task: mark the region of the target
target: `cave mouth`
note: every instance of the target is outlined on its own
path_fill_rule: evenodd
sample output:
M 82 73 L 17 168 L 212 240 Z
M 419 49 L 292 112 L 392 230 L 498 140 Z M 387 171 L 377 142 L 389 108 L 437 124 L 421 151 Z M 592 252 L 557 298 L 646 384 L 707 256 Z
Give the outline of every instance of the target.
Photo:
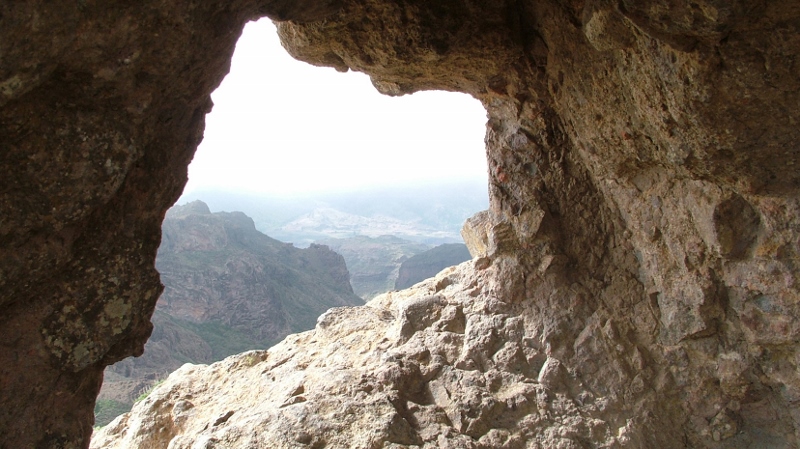
M 83 447 L 91 432 L 91 411 L 106 365 L 141 350 L 152 329 L 150 318 L 162 289 L 154 264 L 165 210 L 177 200 L 186 182 L 186 170 L 201 137 L 212 90 L 222 81 L 244 20 L 266 14 L 294 22 L 280 25 L 294 56 L 317 64 L 354 67 L 370 73 L 384 92 L 397 93 L 436 87 L 473 93 L 484 101 L 492 120 L 486 148 L 490 157 L 492 214 L 490 242 L 498 257 L 480 261 L 489 291 L 484 307 L 470 307 L 481 324 L 470 350 L 456 352 L 489 361 L 498 347 L 507 355 L 509 380 L 518 371 L 532 379 L 495 391 L 494 376 L 475 394 L 456 384 L 447 391 L 465 393 L 453 403 L 460 420 L 431 416 L 428 423 L 453 423 L 436 435 L 466 437 L 461 431 L 488 429 L 492 423 L 530 423 L 519 436 L 553 436 L 552 446 L 619 445 L 646 447 L 708 447 L 797 446 L 798 375 L 798 210 L 800 119 L 797 65 L 799 11 L 794 2 L 682 2 L 667 11 L 656 2 L 359 2 L 281 0 L 265 2 L 158 2 L 120 7 L 82 2 L 18 2 L 2 9 L 0 36 L 5 43 L 0 70 L 0 160 L 6 177 L 0 190 L 2 301 L 0 369 L 0 434 L 7 447 Z M 463 407 L 478 398 L 493 409 L 506 403 L 505 393 L 533 383 L 546 385 L 509 404 L 509 415 L 468 425 Z M 464 377 L 436 368 L 454 381 L 471 379 L 475 365 L 466 364 Z M 523 305 L 532 306 L 520 329 L 515 318 Z M 403 400 L 398 422 L 409 422 Z M 542 348 L 547 358 L 524 352 Z
M 184 215 L 184 206 L 199 214 L 243 212 L 261 233 L 301 249 L 325 239 L 348 241 L 375 247 L 372 259 L 392 258 L 391 251 L 400 252 L 403 260 L 416 255 L 425 247 L 444 245 L 434 258 L 441 259 L 443 251 L 455 251 L 453 244 L 462 242 L 459 232 L 464 219 L 488 207 L 487 171 L 483 139 L 486 113 L 480 102 L 466 94 L 440 91 L 426 91 L 400 97 L 380 95 L 365 74 L 315 67 L 291 58 L 281 46 L 273 23 L 268 18 L 246 24 L 231 61 L 231 70 L 213 94 L 214 108 L 206 117 L 205 135 L 189 167 L 189 181 L 173 212 Z M 141 400 L 183 362 L 210 363 L 236 353 L 272 346 L 283 338 L 255 342 L 211 316 L 188 305 L 163 304 L 183 300 L 175 283 L 176 266 L 161 261 L 176 258 L 167 247 L 177 243 L 169 213 L 162 229 L 162 243 L 156 263 L 165 287 L 152 318 L 154 329 L 142 356 L 127 358 L 107 367 L 104 382 L 95 407 L 96 426 L 103 426 Z M 360 227 L 342 230 L 283 230 L 271 215 L 286 216 L 310 209 L 303 217 L 330 214 L 323 220 L 362 220 Z M 360 254 L 346 259 L 354 292 L 365 301 L 392 288 L 382 284 L 386 273 L 360 273 Z M 416 220 L 424 223 L 417 228 L 401 228 Z M 184 222 L 182 232 L 199 232 Z M 218 220 L 212 223 L 224 227 L 230 223 Z M 207 225 L 215 219 L 206 214 Z M 228 325 L 236 319 L 225 316 Z M 390 273 L 399 276 L 397 267 Z M 267 306 L 270 298 L 261 298 Z M 200 235 L 200 240 L 214 238 Z

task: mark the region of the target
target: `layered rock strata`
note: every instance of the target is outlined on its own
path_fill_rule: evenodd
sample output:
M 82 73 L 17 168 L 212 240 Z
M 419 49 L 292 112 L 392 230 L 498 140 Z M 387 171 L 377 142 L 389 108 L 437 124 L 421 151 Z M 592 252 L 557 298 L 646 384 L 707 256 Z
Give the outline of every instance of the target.
M 790 447 L 799 445 L 798 300 L 800 153 L 800 3 L 796 1 L 610 1 L 345 0 L 337 13 L 315 23 L 284 22 L 279 31 L 290 54 L 314 64 L 367 72 L 380 92 L 397 95 L 424 89 L 459 90 L 479 98 L 488 110 L 487 147 L 491 199 L 484 256 L 475 265 L 487 278 L 477 284 L 475 304 L 506 304 L 497 309 L 475 310 L 483 341 L 466 357 L 440 360 L 443 372 L 461 370 L 465 389 L 429 387 L 458 404 L 428 415 L 459 432 L 442 431 L 442 444 L 534 444 L 544 437 L 565 447 Z M 282 18 L 301 18 L 304 7 L 315 7 L 308 20 L 321 17 L 314 2 L 294 2 L 292 12 L 273 2 L 138 3 L 124 6 L 87 0 L 63 5 L 35 1 L 2 5 L 0 29 L 3 60 L 0 69 L 0 163 L 6 176 L 0 189 L 0 241 L 3 246 L 0 334 L 0 433 L 9 447 L 80 447 L 89 438 L 92 403 L 104 365 L 141 349 L 159 287 L 153 264 L 161 217 L 178 193 L 210 103 L 208 95 L 224 73 L 237 32 L 245 20 L 271 11 Z M 522 341 L 513 359 L 539 373 L 532 387 L 508 394 L 481 380 L 504 359 L 506 343 Z M 372 414 L 433 405 L 430 398 L 406 396 L 398 405 L 375 404 L 374 412 L 350 410 L 353 433 Z M 414 393 L 414 367 L 395 375 L 368 373 L 365 384 Z M 403 445 L 426 444 L 425 436 L 410 431 L 383 441 Z M 313 348 L 305 333 L 282 346 L 296 354 Z M 480 421 L 484 399 L 493 406 L 503 419 Z M 524 396 L 523 417 L 500 414 Z M 296 443 L 313 444 L 326 433 L 321 427 Z M 277 401 L 279 390 L 263 390 L 264 400 Z M 341 398 L 358 397 L 357 389 L 340 389 Z M 228 410 L 208 425 L 233 419 Z M 547 363 L 526 361 L 533 350 Z M 370 356 L 344 351 L 341 359 Z M 536 428 L 536 436 L 520 433 L 522 428 Z M 521 320 L 512 333 L 505 322 Z M 331 406 L 326 417 L 344 413 Z M 377 311 L 374 320 L 391 319 Z

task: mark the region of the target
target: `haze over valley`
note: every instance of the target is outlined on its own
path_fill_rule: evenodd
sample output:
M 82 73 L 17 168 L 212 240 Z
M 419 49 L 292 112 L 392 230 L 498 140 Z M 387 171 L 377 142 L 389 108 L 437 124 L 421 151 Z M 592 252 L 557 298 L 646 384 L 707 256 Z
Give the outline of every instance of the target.
M 482 180 L 441 181 L 414 185 L 402 185 L 345 192 L 285 195 L 235 193 L 220 191 L 195 192 L 184 195 L 178 203 L 202 199 L 212 211 L 242 211 L 253 218 L 257 229 L 273 238 L 302 247 L 315 243 L 324 244 L 343 255 L 347 264 L 355 293 L 366 300 L 394 288 L 400 266 L 409 257 L 442 244 L 464 243 L 460 231 L 467 218 L 488 207 L 487 187 Z
M 361 235 L 371 237 L 391 235 L 412 241 L 429 244 L 453 243 L 462 242 L 460 230 L 465 220 L 477 212 L 488 208 L 488 195 L 485 179 L 476 178 L 469 180 L 430 181 L 423 183 L 366 188 L 330 193 L 264 194 L 210 190 L 190 192 L 180 198 L 178 205 L 197 200 L 205 201 L 212 211 L 241 211 L 253 218 L 257 229 L 274 238 L 303 247 L 319 239 L 334 238 L 340 239 Z

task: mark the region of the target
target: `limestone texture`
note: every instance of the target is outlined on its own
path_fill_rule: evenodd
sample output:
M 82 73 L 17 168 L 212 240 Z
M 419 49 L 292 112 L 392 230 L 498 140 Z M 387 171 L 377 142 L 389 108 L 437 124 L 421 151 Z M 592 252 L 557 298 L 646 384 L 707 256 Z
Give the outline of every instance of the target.
M 319 447 L 421 446 L 466 447 L 795 447 L 800 445 L 800 292 L 800 64 L 800 3 L 796 0 L 512 0 L 343 0 L 339 2 L 226 1 L 52 2 L 32 0 L 0 4 L 0 246 L 0 404 L 0 434 L 3 447 L 85 447 L 91 431 L 91 411 L 104 365 L 141 351 L 160 286 L 153 264 L 161 219 L 184 185 L 186 166 L 201 134 L 210 94 L 226 71 L 235 40 L 244 21 L 266 14 L 285 21 L 278 28 L 285 47 L 294 57 L 317 65 L 367 72 L 380 92 L 396 96 L 424 89 L 462 90 L 483 101 L 488 113 L 486 140 L 490 196 L 485 255 L 410 307 L 389 297 L 365 309 L 337 309 L 322 317 L 316 331 L 290 338 L 274 352 L 293 356 L 285 362 L 265 353 L 231 359 L 209 368 L 186 368 L 146 404 L 154 413 L 118 435 L 121 441 L 174 435 L 173 448 L 200 437 L 195 447 L 231 446 L 260 437 L 232 424 L 258 416 L 225 406 L 202 415 L 230 397 L 258 397 L 285 421 L 321 423 L 273 444 Z M 191 373 L 224 369 L 281 385 L 273 388 L 220 375 L 211 404 L 166 401 Z M 338 388 L 286 384 L 325 365 L 341 366 Z M 365 321 L 400 326 L 397 337 L 357 344 Z M 348 378 L 354 367 L 395 351 L 361 378 Z M 318 345 L 327 329 L 339 336 L 337 350 Z M 326 427 L 347 421 L 347 443 Z M 206 427 L 197 437 L 180 432 Z

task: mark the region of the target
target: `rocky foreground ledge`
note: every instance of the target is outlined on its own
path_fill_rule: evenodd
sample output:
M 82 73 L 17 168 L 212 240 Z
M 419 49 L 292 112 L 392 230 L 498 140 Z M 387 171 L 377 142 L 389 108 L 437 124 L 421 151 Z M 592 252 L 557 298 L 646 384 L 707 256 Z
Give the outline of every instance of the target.
M 93 435 L 91 448 L 209 448 L 213 447 L 332 448 L 425 447 L 459 448 L 520 447 L 574 448 L 592 446 L 612 447 L 623 446 L 645 447 L 637 439 L 654 415 L 637 416 L 637 403 L 627 403 L 619 392 L 641 389 L 641 383 L 618 385 L 613 380 L 630 382 L 630 374 L 646 373 L 641 356 L 598 315 L 586 330 L 602 330 L 601 334 L 576 343 L 576 353 L 584 346 L 605 345 L 619 348 L 621 364 L 612 368 L 631 372 L 604 379 L 611 391 L 599 395 L 588 388 L 543 342 L 549 323 L 533 303 L 506 303 L 492 293 L 503 277 L 491 277 L 506 260 L 480 270 L 486 259 L 477 259 L 443 271 L 437 276 L 406 290 L 383 294 L 362 307 L 336 307 L 320 317 L 314 330 L 290 336 L 270 350 L 245 352 L 211 365 L 183 365 L 132 410 Z M 677 447 L 682 444 L 665 434 L 645 437 L 660 447 Z M 636 402 L 653 400 L 657 395 L 654 390 Z M 618 420 L 621 413 L 631 416 L 629 420 Z

